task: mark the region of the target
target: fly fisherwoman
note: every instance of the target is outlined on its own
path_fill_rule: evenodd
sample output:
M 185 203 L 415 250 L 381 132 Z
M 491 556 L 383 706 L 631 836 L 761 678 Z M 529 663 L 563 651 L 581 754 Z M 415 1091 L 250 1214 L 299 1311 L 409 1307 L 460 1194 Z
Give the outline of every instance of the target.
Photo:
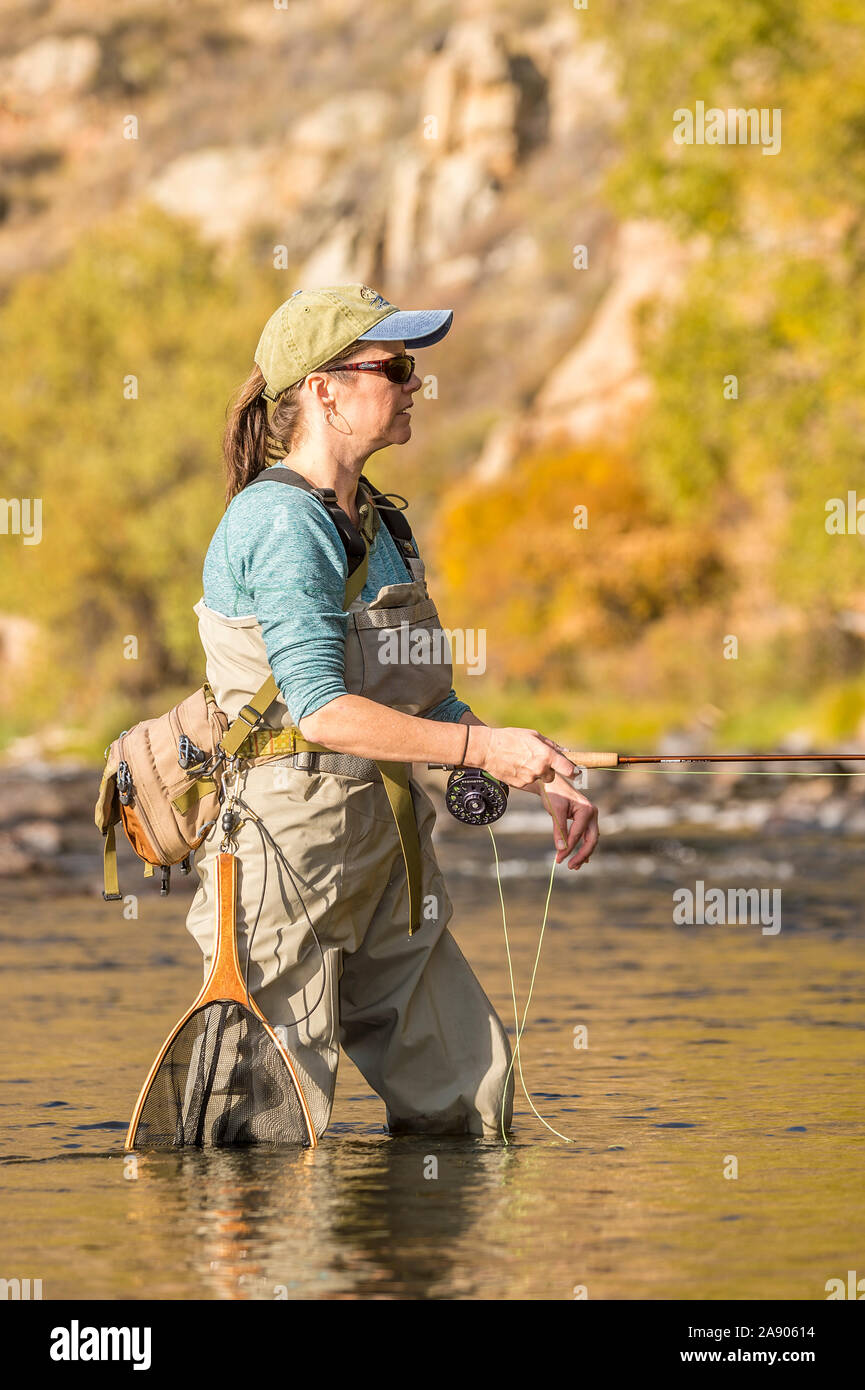
M 205 556 L 203 599 L 196 605 L 209 685 L 228 719 L 242 718 L 237 767 L 245 815 L 235 833 L 239 869 L 238 924 L 247 949 L 252 934 L 250 985 L 257 1004 L 288 1043 L 318 1136 L 330 1120 L 340 1044 L 385 1104 L 389 1132 L 495 1135 L 511 1120 L 513 1084 L 506 1031 L 447 927 L 453 909 L 432 846 L 434 804 L 411 775 L 412 761 L 482 769 L 508 786 L 546 795 L 558 857 L 575 869 L 590 858 L 598 839 L 596 810 L 568 781 L 575 767 L 552 741 L 529 729 L 487 727 L 453 691 L 451 662 L 381 661 L 382 635 L 422 632 L 427 640 L 441 630 L 418 551 L 403 513 L 362 476 L 372 453 L 410 440 L 413 398 L 421 384 L 411 352 L 441 341 L 451 327 L 452 311 L 401 311 L 365 285 L 296 291 L 268 320 L 256 349 L 254 370 L 237 394 L 224 434 L 228 505 Z M 213 948 L 214 862 L 220 838 L 213 834 L 194 855 L 200 882 L 187 921 L 208 962 Z M 279 692 L 263 711 L 249 706 L 271 672 Z

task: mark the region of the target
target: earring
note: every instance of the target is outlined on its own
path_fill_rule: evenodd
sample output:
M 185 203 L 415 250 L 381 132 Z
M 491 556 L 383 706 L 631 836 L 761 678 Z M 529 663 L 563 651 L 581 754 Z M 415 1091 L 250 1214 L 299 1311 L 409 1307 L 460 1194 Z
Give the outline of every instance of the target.
M 334 424 L 335 417 L 333 409 L 329 408 L 326 412 L 325 419 L 330 424 Z

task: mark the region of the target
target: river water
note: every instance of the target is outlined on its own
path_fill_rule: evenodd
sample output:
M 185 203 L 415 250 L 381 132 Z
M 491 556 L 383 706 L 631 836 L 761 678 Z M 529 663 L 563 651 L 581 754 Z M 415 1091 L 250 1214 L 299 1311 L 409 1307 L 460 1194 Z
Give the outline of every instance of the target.
M 668 831 L 606 839 L 592 864 L 576 874 L 559 867 L 522 1053 L 523 1078 L 539 1113 L 569 1141 L 550 1133 L 532 1113 L 519 1085 L 512 1140 L 390 1138 L 383 1130 L 383 1106 L 346 1057 L 342 1061 L 332 1125 L 316 1151 L 217 1150 L 124 1158 L 121 1146 L 134 1100 L 162 1038 L 199 989 L 201 957 L 182 925 L 191 888 L 181 881 L 166 900 L 123 859 L 121 885 L 140 894 L 138 921 L 123 920 L 121 903 L 105 904 L 90 880 L 9 881 L 3 888 L 0 1003 L 3 1030 L 0 1147 L 2 1277 L 42 1279 L 44 1298 L 288 1299 L 826 1299 L 825 1281 L 865 1269 L 862 1202 L 865 949 L 862 838 L 803 833 L 790 836 L 730 836 Z M 441 827 L 437 846 L 455 905 L 454 934 L 513 1035 L 513 1012 L 489 832 L 455 825 Z M 518 833 L 497 833 L 518 997 L 525 1001 L 553 855 L 545 837 L 514 822 Z M 708 885 L 781 889 L 781 930 L 765 933 L 760 924 L 683 926 L 673 922 L 673 891 L 701 881 Z

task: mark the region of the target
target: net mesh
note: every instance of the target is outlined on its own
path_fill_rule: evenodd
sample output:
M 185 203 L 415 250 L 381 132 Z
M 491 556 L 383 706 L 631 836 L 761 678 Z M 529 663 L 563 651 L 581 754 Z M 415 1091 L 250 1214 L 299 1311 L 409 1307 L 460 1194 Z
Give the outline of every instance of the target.
M 134 1148 L 168 1148 L 260 1144 L 307 1144 L 308 1133 L 297 1090 L 286 1060 L 257 1016 L 239 1002 L 219 1001 L 207 1004 L 193 1014 L 174 1039 L 148 1089 L 134 1139 Z

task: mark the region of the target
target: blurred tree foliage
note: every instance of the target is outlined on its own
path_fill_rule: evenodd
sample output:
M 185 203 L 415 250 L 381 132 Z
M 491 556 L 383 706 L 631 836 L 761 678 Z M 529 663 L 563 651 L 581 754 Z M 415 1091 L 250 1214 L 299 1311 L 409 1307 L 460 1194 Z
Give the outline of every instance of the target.
M 440 516 L 444 609 L 452 626 L 472 626 L 481 618 L 489 633 L 488 671 L 500 679 L 514 678 L 529 687 L 585 689 L 609 653 L 632 649 L 650 625 L 721 600 L 731 584 L 712 534 L 694 523 L 660 524 L 661 510 L 651 503 L 633 460 L 625 455 L 564 449 L 525 457 L 514 472 L 494 487 L 453 491 Z
M 865 616 L 865 536 L 826 533 L 826 503 L 855 489 L 865 499 L 865 10 L 850 0 L 614 0 L 581 13 L 582 32 L 608 41 L 625 99 L 620 154 L 608 177 L 608 196 L 620 216 L 662 219 L 682 238 L 700 237 L 703 252 L 677 305 L 646 305 L 639 326 L 642 361 L 654 382 L 653 402 L 636 426 L 630 459 L 525 460 L 518 486 L 509 478 L 475 501 L 476 521 L 465 504 L 451 508 L 452 532 L 442 535 L 442 561 L 453 594 L 473 592 L 475 614 L 494 612 L 492 646 L 501 669 L 528 683 L 569 682 L 569 687 L 655 700 L 676 691 L 684 723 L 689 703 L 712 700 L 729 728 L 766 738 L 765 711 L 775 702 L 780 714 L 774 733 L 796 726 L 796 708 L 813 732 L 852 733 L 865 713 L 862 636 L 855 615 Z M 781 152 L 764 155 L 758 145 L 675 144 L 674 111 L 708 107 L 781 110 Z M 590 497 L 590 529 L 575 544 L 566 540 L 568 501 Z M 723 638 L 732 632 L 741 642 L 738 660 L 723 660 Z
M 622 128 L 623 155 L 610 179 L 610 194 L 622 215 L 662 217 L 683 235 L 698 233 L 710 238 L 709 255 L 695 269 L 679 310 L 643 320 L 643 357 L 656 385 L 655 402 L 635 442 L 653 493 L 674 515 L 695 515 L 727 531 L 732 546 L 740 517 L 762 511 L 776 592 L 786 601 L 826 611 L 865 600 L 865 543 L 857 536 L 837 537 L 826 532 L 826 501 L 862 484 L 865 448 L 865 13 L 856 0 L 750 0 L 731 6 L 719 0 L 618 0 L 593 10 L 587 22 L 607 34 L 620 56 L 627 109 Z M 758 145 L 677 145 L 672 141 L 673 111 L 694 108 L 699 99 L 709 106 L 777 109 L 781 116 L 781 150 L 765 156 Z M 738 379 L 738 399 L 724 399 L 724 381 L 730 373 Z
M 113 735 L 111 719 L 160 713 L 160 695 L 195 687 L 203 665 L 192 606 L 200 596 L 203 556 L 223 506 L 221 438 L 227 400 L 249 371 L 257 335 L 281 288 L 274 273 L 250 276 L 248 266 L 219 265 L 191 231 L 153 210 L 117 220 L 79 248 L 61 268 L 21 281 L 0 311 L 0 439 L 4 497 L 42 498 L 42 543 L 0 545 L 0 580 L 4 612 L 26 614 L 43 629 L 35 661 L 16 683 L 11 712 L 18 728 L 52 719 Z M 137 379 L 137 399 L 124 397 L 128 377 Z M 137 659 L 125 658 L 130 636 L 138 642 Z

